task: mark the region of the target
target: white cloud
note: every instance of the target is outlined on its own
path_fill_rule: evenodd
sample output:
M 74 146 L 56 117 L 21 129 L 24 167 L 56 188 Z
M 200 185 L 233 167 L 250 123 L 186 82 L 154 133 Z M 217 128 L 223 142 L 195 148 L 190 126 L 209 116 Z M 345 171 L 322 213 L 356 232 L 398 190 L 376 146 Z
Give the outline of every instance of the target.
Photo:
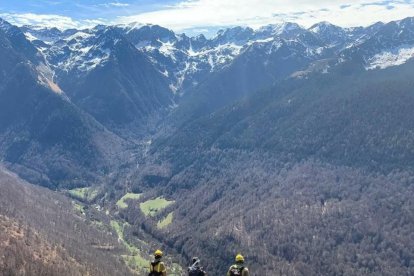
M 56 15 L 42 14 L 27 13 L 21 14 L 16 14 L 6 13 L 4 14 L 0 14 L 0 16 L 12 24 L 19 25 L 17 26 L 26 25 L 34 25 L 50 27 L 65 28 L 75 28 L 79 26 L 78 22 L 69 17 Z
M 97 19 L 86 19 L 78 22 L 78 24 L 85 28 L 88 27 L 93 27 L 97 25 L 106 25 L 107 23 L 107 21 L 105 19 L 101 18 Z
M 131 5 L 127 3 L 114 2 L 110 2 L 112 3 L 98 4 L 101 6 L 108 7 L 106 8 L 113 7 L 127 7 Z
M 186 0 L 172 6 L 168 6 L 161 10 L 143 13 L 136 15 L 119 17 L 115 22 L 124 23 L 136 22 L 157 24 L 178 30 L 219 26 L 246 25 L 244 26 L 258 27 L 263 25 L 285 21 L 294 21 L 306 26 L 322 21 L 328 21 L 343 26 L 352 26 L 367 25 L 379 21 L 389 21 L 414 15 L 413 1 L 400 0 L 379 2 L 375 0 L 293 0 L 289 1 L 283 0 Z
M 70 17 L 51 14 L 44 14 L 24 13 L 20 14 L 12 13 L 4 13 L 0 15 L 0 17 L 4 19 L 12 24 L 19 26 L 26 25 L 32 25 L 46 27 L 55 27 L 61 30 L 71 28 L 85 28 L 95 26 L 99 24 L 105 24 L 104 19 L 83 20 L 79 21 L 75 20 Z
M 93 6 L 93 10 L 88 10 L 92 17 L 88 20 L 76 20 L 70 17 L 50 14 L 18 13 L 6 13 L 0 14 L 3 18 L 16 25 L 35 25 L 51 27 L 57 27 L 61 29 L 70 28 L 82 28 L 89 27 L 99 24 L 118 24 L 135 22 L 159 24 L 177 31 L 204 32 L 214 30 L 221 27 L 240 25 L 256 28 L 264 25 L 286 21 L 293 21 L 308 27 L 316 22 L 328 21 L 341 26 L 353 26 L 368 25 L 378 21 L 388 22 L 393 20 L 400 19 L 414 15 L 414 0 L 397 0 L 393 1 L 373 0 L 237 0 L 181 0 L 177 4 L 166 6 L 154 11 L 138 13 L 132 16 L 123 16 L 125 9 L 105 9 L 102 7 L 126 7 L 130 4 L 115 0 Z M 104 17 L 110 15 L 101 10 L 117 11 L 110 14 L 111 18 L 94 18 L 93 16 Z M 84 5 L 77 4 L 80 9 L 86 9 Z M 131 5 L 129 13 L 135 6 Z M 120 15 L 114 18 L 114 14 Z

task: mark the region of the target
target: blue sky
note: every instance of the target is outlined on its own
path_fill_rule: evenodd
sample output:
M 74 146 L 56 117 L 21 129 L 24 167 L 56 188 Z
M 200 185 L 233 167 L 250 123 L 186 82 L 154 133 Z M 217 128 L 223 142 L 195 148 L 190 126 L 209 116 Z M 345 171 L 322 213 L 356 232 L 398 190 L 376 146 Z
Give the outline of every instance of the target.
M 220 28 L 238 25 L 256 28 L 264 25 L 289 21 L 293 21 L 306 26 L 322 21 L 328 21 L 341 26 L 354 26 L 367 25 L 379 21 L 388 21 L 400 19 L 410 16 L 414 16 L 414 0 L 383 1 L 379 0 L 163 0 L 159 1 L 143 0 L 0 0 L 0 16 L 17 25 L 29 24 L 47 26 L 55 26 L 59 28 L 82 27 L 88 27 L 98 24 L 125 24 L 133 22 L 158 24 L 172 29 L 176 31 L 195 32 L 207 32 Z
M 112 0 L 105 1 L 99 0 L 0 0 L 0 9 L 5 12 L 18 13 L 54 14 L 70 17 L 74 19 L 81 19 L 106 18 L 111 19 L 117 16 L 133 15 L 161 9 L 178 2 L 175 0 L 165 0 L 161 1 L 143 0 L 124 0 L 120 1 Z

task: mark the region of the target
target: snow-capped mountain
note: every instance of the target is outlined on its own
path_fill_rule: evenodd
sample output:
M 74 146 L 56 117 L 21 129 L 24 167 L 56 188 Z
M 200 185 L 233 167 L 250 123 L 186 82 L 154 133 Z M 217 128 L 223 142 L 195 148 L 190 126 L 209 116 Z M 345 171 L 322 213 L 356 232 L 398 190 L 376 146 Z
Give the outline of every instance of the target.
M 315 34 L 316 37 L 322 41 L 326 46 L 334 48 L 343 45 L 350 39 L 349 35 L 348 35 L 346 30 L 340 27 L 334 25 L 328 22 L 321 22 L 312 26 L 312 27 L 308 30 Z
M 362 64 L 365 69 L 383 69 L 392 66 L 397 66 L 402 64 L 414 57 L 414 18 L 407 18 L 405 19 L 384 24 L 376 24 L 366 29 L 370 30 L 375 29 L 374 34 L 364 36 L 364 39 L 362 39 L 345 49 L 340 55 L 343 60 L 355 62 Z
M 19 55 L 23 56 L 32 62 L 36 64 L 39 60 L 38 52 L 35 46 L 28 41 L 26 37 L 18 27 L 12 25 L 6 21 L 0 18 L 0 29 L 7 37 L 13 48 L 17 50 Z
M 157 70 L 147 55 L 137 49 L 120 29 L 116 27 L 97 26 L 93 29 L 60 31 L 55 29 L 44 29 L 34 28 L 34 30 L 24 28 L 26 37 L 32 41 L 46 61 L 46 66 L 53 70 L 53 81 L 59 84 L 60 89 L 66 92 L 71 101 L 90 114 L 101 123 L 107 126 L 112 125 L 118 126 L 141 120 L 161 108 L 168 107 L 171 103 L 172 94 L 169 90 L 167 81 L 162 73 Z M 41 42 L 40 37 L 46 38 Z
M 120 144 L 120 139 L 106 130 L 92 118 L 71 102 L 54 80 L 54 68 L 49 67 L 41 53 L 33 46 L 20 29 L 0 19 L 0 159 L 26 178 L 42 185 L 53 187 L 60 181 L 64 179 L 77 179 L 85 172 L 94 178 L 99 178 L 96 168 L 102 168 L 107 167 L 111 159 L 104 156 L 109 153 L 111 148 L 117 148 Z
M 45 28 L 37 26 L 22 26 L 20 29 L 24 32 L 28 40 L 32 41 L 41 41 L 49 44 L 55 42 L 64 37 L 72 34 L 78 31 L 74 29 L 70 29 L 63 31 L 62 31 L 56 28 Z
M 61 89 L 54 79 L 55 74 L 53 69 L 49 66 L 47 61 L 43 55 L 38 51 L 38 48 L 27 39 L 27 35 L 23 34 L 20 28 L 12 25 L 4 20 L 0 19 L 0 32 L 2 32 L 7 39 L 7 44 L 5 41 L 4 45 L 11 44 L 7 47 L 14 50 L 17 56 L 27 62 L 27 66 L 29 66 L 33 72 L 37 76 L 37 80 L 38 84 L 42 85 L 67 99 L 66 96 Z M 2 76 L 6 76 L 9 72 L 3 72 Z
M 135 47 L 137 51 L 145 55 L 168 83 L 170 91 L 180 94 L 197 86 L 213 73 L 218 72 L 229 66 L 238 58 L 246 54 L 252 56 L 254 51 L 259 56 L 250 58 L 260 60 L 267 68 L 275 53 L 289 59 L 292 55 L 301 56 L 308 60 L 308 64 L 303 64 L 296 71 L 305 71 L 316 61 L 329 59 L 338 60 L 337 64 L 350 60 L 361 63 L 366 69 L 381 68 L 400 64 L 411 58 L 412 40 L 412 17 L 387 24 L 377 23 L 368 27 L 344 28 L 325 22 L 318 23 L 307 29 L 295 23 L 287 23 L 268 25 L 255 30 L 247 27 L 235 27 L 219 31 L 215 37 L 208 39 L 203 36 L 189 37 L 184 34 L 177 34 L 170 30 L 156 25 L 133 24 L 112 26 L 98 26 L 92 29 L 61 31 L 55 28 L 48 29 L 26 26 L 21 28 L 28 39 L 42 52 L 49 63 L 57 71 L 72 74 L 84 75 L 107 62 L 114 47 L 120 40 L 125 39 Z M 120 37 L 114 38 L 108 35 L 108 30 Z
M 119 138 L 113 137 L 113 133 L 127 139 L 131 137 L 141 139 L 144 135 L 153 134 L 146 129 L 153 121 L 168 124 L 164 114 L 173 114 L 176 125 L 187 122 L 183 118 L 197 119 L 213 113 L 280 82 L 298 78 L 312 78 L 314 74 L 327 74 L 339 72 L 344 68 L 353 73 L 363 70 L 375 70 L 403 64 L 412 59 L 414 52 L 414 18 L 409 18 L 385 24 L 377 23 L 368 27 L 343 28 L 324 22 L 315 25 L 308 29 L 294 23 L 273 24 L 257 29 L 235 27 L 220 31 L 212 39 L 201 35 L 194 37 L 176 33 L 160 26 L 136 24 L 113 26 L 98 26 L 88 29 L 64 31 L 27 26 L 18 28 L 0 19 L 0 122 L 0 137 L 0 158 L 14 162 L 50 160 L 33 169 L 46 173 L 53 183 L 56 171 L 67 172 L 68 178 L 72 178 L 80 168 L 67 165 L 65 156 L 92 171 L 106 170 L 106 159 L 94 168 L 95 161 L 101 159 L 94 152 L 104 155 L 113 148 L 96 144 L 110 133 L 115 146 Z M 45 155 L 64 149 L 63 160 L 55 160 Z M 16 137 L 23 137 L 21 141 L 6 137 L 9 130 Z M 23 139 L 27 136 L 37 143 L 29 144 Z M 84 154 L 91 157 L 82 162 Z M 39 147 L 47 149 L 40 153 Z M 29 125 L 37 128 L 22 128 Z
M 220 69 L 225 65 L 230 63 L 240 52 L 242 45 L 228 39 L 220 40 L 220 34 L 214 40 L 208 40 L 202 35 L 195 37 L 188 37 L 184 34 L 176 34 L 170 30 L 154 25 L 144 25 L 131 24 L 124 26 L 118 26 L 118 28 L 135 46 L 140 51 L 146 54 L 157 68 L 169 81 L 171 91 L 175 93 L 197 85 L 201 81 L 209 74 Z
M 112 26 L 97 26 L 91 29 L 60 31 L 56 29 L 22 28 L 27 38 L 43 54 L 49 78 L 63 91 L 68 93 L 68 97 L 106 126 L 124 124 L 146 116 L 158 109 L 176 105 L 172 101 L 177 95 L 181 96 L 185 94 L 190 107 L 202 110 L 209 110 L 209 105 L 204 105 L 205 98 L 217 98 L 216 104 L 212 103 L 213 109 L 256 91 L 267 87 L 278 81 L 291 77 L 304 78 L 315 72 L 328 73 L 336 68 L 345 68 L 351 72 L 401 65 L 411 59 L 414 51 L 413 17 L 385 24 L 377 23 L 367 27 L 342 28 L 323 21 L 307 29 L 295 23 L 287 23 L 268 25 L 255 30 L 247 27 L 236 27 L 219 31 L 215 37 L 208 39 L 202 35 L 190 37 L 156 25 L 133 24 Z M 192 93 L 198 100 L 192 99 Z

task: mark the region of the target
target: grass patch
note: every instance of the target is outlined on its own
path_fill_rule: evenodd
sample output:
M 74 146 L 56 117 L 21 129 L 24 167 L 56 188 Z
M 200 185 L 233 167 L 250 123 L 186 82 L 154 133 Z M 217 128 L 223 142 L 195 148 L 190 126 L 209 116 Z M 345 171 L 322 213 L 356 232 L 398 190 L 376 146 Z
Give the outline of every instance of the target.
M 78 188 L 70 190 L 68 192 L 71 196 L 81 200 L 92 201 L 97 197 L 98 193 L 98 191 L 94 188 L 87 187 L 85 188 Z
M 131 244 L 125 241 L 124 236 L 124 227 L 126 223 L 122 224 L 119 222 L 115 220 L 111 220 L 110 224 L 117 234 L 119 239 L 127 249 L 129 254 L 127 255 L 123 255 L 121 256 L 130 269 L 140 272 L 148 267 L 149 263 L 149 261 L 142 257 L 141 252 L 138 248 Z
M 122 197 L 122 198 L 118 200 L 116 204 L 119 208 L 124 209 L 128 207 L 128 204 L 124 201 L 129 200 L 136 200 L 140 198 L 142 194 L 128 193 Z
M 157 223 L 157 228 L 161 229 L 166 227 L 172 223 L 173 219 L 173 212 L 170 213 L 162 220 Z
M 141 270 L 145 269 L 149 267 L 149 261 L 143 258 L 139 255 L 132 256 L 128 255 L 122 255 L 122 257 L 127 265 L 132 269 L 135 270 Z
M 146 257 L 145 259 L 145 254 L 142 254 L 142 250 L 136 246 L 128 243 L 125 239 L 124 232 L 125 226 L 130 225 L 126 222 L 122 223 L 122 222 L 115 220 L 111 220 L 110 224 L 116 233 L 120 242 L 124 245 L 127 250 L 127 254 L 120 255 L 125 264 L 133 271 L 139 275 L 145 275 L 148 273 L 148 269 L 150 261 Z M 175 276 L 181 276 L 183 271 L 182 267 L 178 264 L 173 262 L 169 257 L 167 264 L 173 263 L 170 265 L 168 265 L 168 275 Z M 158 201 L 151 200 L 150 204 L 151 208 L 155 208 L 151 204 L 158 203 L 156 208 L 160 208 L 159 205 L 163 208 L 174 202 L 164 200 L 166 199 L 158 200 L 162 198 L 157 198 Z M 167 225 L 172 222 L 173 216 L 173 212 L 170 212 L 160 223 Z M 138 240 L 139 243 L 142 247 L 142 244 L 147 245 L 144 241 Z M 161 206 L 159 203 L 162 202 Z
M 112 220 L 110 224 L 117 234 L 118 238 L 122 241 L 123 245 L 128 249 L 128 251 L 131 255 L 135 255 L 139 254 L 140 250 L 136 247 L 135 246 L 128 243 L 124 238 L 124 229 L 125 225 L 129 225 L 127 223 L 121 224 L 118 221 Z
M 162 197 L 158 197 L 158 198 L 151 200 L 145 201 L 147 202 L 140 203 L 140 208 L 143 213 L 147 216 L 150 216 L 154 217 L 157 213 L 173 203 L 175 202 L 173 201 L 169 201 L 167 200 Z
M 82 214 L 83 215 L 85 215 L 85 211 L 84 206 L 78 203 L 73 201 L 73 206 L 75 211 Z
M 171 269 L 170 268 L 170 273 L 167 275 L 176 276 L 181 276 L 182 274 L 182 268 L 179 264 L 175 263 L 173 263 Z
M 111 223 L 110 221 L 111 226 L 115 231 L 117 234 L 119 239 L 124 240 L 123 228 L 123 224 L 122 226 L 118 221 L 112 220 L 111 219 Z

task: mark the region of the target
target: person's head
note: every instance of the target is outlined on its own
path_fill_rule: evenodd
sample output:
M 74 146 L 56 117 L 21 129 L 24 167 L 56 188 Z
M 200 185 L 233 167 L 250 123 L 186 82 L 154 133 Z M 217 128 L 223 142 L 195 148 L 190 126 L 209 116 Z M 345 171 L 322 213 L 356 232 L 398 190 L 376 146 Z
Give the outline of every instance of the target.
M 154 253 L 154 258 L 157 259 L 161 259 L 163 255 L 163 252 L 162 251 L 158 249 L 158 251 L 157 249 Z
M 236 255 L 235 259 L 236 263 L 241 264 L 245 263 L 244 262 L 244 258 L 240 253 Z

